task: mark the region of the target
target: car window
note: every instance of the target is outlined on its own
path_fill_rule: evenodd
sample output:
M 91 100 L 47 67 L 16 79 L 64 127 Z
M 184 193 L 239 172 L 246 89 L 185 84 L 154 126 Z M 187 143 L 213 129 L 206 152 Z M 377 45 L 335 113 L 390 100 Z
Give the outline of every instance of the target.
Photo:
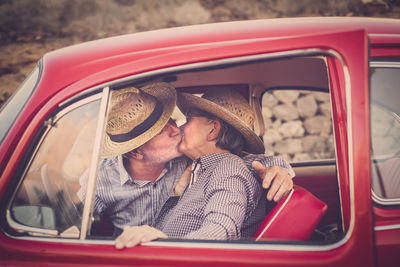
M 399 104 L 400 96 L 400 63 L 373 63 L 373 66 L 378 65 L 380 66 L 371 68 L 371 100 L 370 104 L 371 110 L 371 144 L 372 188 L 378 202 L 385 203 L 385 200 L 394 200 L 395 205 L 400 203 L 400 108 Z
M 332 129 L 331 110 L 329 87 L 325 61 L 322 57 L 315 57 L 299 58 L 295 57 L 290 59 L 281 59 L 274 61 L 260 61 L 243 64 L 224 65 L 220 67 L 208 68 L 168 73 L 155 78 L 129 82 L 124 81 L 122 85 L 111 85 L 112 94 L 123 92 L 131 87 L 142 88 L 154 82 L 167 81 L 177 89 L 178 93 L 191 93 L 199 96 L 211 88 L 221 90 L 228 88 L 233 88 L 249 99 L 252 92 L 257 96 L 252 106 L 262 111 L 266 129 L 263 137 L 267 148 L 267 153 L 286 157 L 291 161 L 306 161 L 312 165 L 310 160 L 335 159 L 335 153 Z M 122 180 L 117 174 L 115 166 L 121 166 L 119 157 L 110 156 L 103 158 L 99 165 L 93 210 L 94 218 L 89 238 L 107 238 L 118 232 L 128 220 L 132 221 L 131 225 L 142 224 L 145 219 L 145 223 L 150 224 L 154 216 L 164 204 L 164 197 L 156 196 L 159 180 L 155 183 L 130 181 L 127 177 L 127 173 L 122 170 Z M 332 232 L 332 239 L 336 238 L 339 210 L 337 196 L 336 174 L 319 170 L 308 176 L 307 170 L 303 173 L 301 185 L 313 192 L 318 188 L 332 184 L 321 196 L 321 200 L 329 204 L 329 210 L 321 224 L 321 231 L 313 240 L 326 240 L 325 232 Z M 265 83 L 286 86 L 288 84 L 299 85 L 292 90 L 281 89 L 269 90 Z M 180 125 L 186 120 L 176 108 L 172 118 Z M 280 149 L 285 145 L 291 149 L 291 142 L 298 142 L 302 148 L 295 151 Z M 143 199 L 150 198 L 149 204 L 144 205 L 144 200 L 137 201 L 140 192 L 145 192 Z M 274 129 L 281 139 L 271 141 Z M 283 108 L 289 107 L 294 109 L 293 114 L 288 114 Z M 180 168 L 180 164 L 169 164 L 169 168 Z M 325 179 L 313 179 L 316 175 Z M 294 75 L 301 70 L 302 76 Z M 327 231 L 322 226 L 330 225 Z M 116 189 L 107 191 L 111 186 Z M 261 96 L 265 89 L 269 91 Z
M 93 148 L 97 117 L 100 101 L 92 97 L 90 101 L 85 100 L 65 108 L 54 116 L 48 119 L 45 123 L 48 127 L 37 147 L 23 178 L 22 182 L 13 200 L 9 211 L 10 215 L 9 220 L 10 225 L 19 232 L 23 232 L 33 235 L 45 235 L 78 238 L 81 226 L 83 205 L 77 195 L 79 188 L 79 177 L 89 166 L 90 158 Z
M 0 143 L 2 142 L 8 131 L 23 108 L 34 90 L 39 80 L 40 76 L 40 69 L 38 65 L 34 69 L 17 90 L 13 95 L 1 109 L 0 112 Z
M 265 131 L 263 138 L 267 153 L 277 156 L 283 157 L 289 161 L 293 162 L 297 162 L 313 160 L 334 159 L 335 157 L 334 140 L 332 126 L 330 97 L 328 92 L 314 92 L 306 90 L 276 90 L 267 90 L 262 97 L 262 114 L 264 119 Z

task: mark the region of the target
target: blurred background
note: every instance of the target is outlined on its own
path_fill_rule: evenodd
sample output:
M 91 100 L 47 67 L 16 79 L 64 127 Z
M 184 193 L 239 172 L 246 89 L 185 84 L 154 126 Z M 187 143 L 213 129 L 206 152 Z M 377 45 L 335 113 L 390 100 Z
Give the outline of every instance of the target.
M 357 16 L 395 18 L 400 18 L 400 0 L 0 0 L 0 107 L 30 72 L 38 60 L 46 53 L 52 50 L 82 42 L 118 35 L 156 29 L 206 23 L 240 20 L 288 17 L 323 16 Z

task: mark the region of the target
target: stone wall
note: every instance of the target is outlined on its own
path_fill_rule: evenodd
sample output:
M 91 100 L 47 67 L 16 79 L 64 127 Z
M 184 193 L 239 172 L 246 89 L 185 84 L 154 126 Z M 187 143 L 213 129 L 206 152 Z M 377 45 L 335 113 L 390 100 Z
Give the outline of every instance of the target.
M 266 148 L 268 154 L 281 156 L 291 161 L 300 161 L 314 159 L 327 159 L 335 157 L 334 142 L 332 126 L 330 98 L 328 93 L 293 90 L 277 90 L 265 93 L 262 99 L 262 110 L 265 126 L 265 134 L 263 138 Z

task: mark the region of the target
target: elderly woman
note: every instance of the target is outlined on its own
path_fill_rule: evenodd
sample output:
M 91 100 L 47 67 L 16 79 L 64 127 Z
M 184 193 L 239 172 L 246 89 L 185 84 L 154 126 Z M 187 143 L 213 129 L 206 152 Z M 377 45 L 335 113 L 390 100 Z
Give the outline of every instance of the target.
M 242 150 L 254 153 L 262 153 L 264 149 L 263 143 L 253 131 L 254 113 L 245 99 L 237 91 L 217 90 L 209 90 L 201 98 L 190 94 L 182 94 L 178 96 L 178 106 L 187 117 L 187 123 L 182 126 L 183 136 L 178 149 L 193 160 L 192 169 L 192 175 L 189 183 L 176 205 L 171 208 L 167 205 L 162 210 L 155 228 L 148 226 L 142 226 L 126 227 L 121 235 L 116 240 L 116 248 L 129 247 L 158 238 L 164 238 L 168 237 L 179 238 L 208 239 L 236 239 L 250 237 L 253 233 L 265 215 L 265 202 L 261 185 L 247 168 L 242 159 L 237 156 Z

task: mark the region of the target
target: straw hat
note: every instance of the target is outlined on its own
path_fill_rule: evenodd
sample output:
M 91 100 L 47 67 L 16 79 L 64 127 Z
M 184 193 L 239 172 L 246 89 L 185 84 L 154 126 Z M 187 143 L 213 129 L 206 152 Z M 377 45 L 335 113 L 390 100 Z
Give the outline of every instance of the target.
M 169 120 L 176 103 L 176 93 L 175 89 L 172 85 L 165 83 L 154 83 L 139 89 L 133 87 L 127 88 L 113 92 L 111 99 L 111 107 L 106 126 L 106 133 L 103 147 L 102 156 L 109 157 L 126 153 L 144 144 L 160 132 Z
M 199 109 L 214 115 L 232 126 L 241 133 L 246 141 L 246 144 L 244 150 L 253 153 L 264 153 L 265 149 L 262 140 L 254 133 L 254 124 L 255 118 L 254 111 L 243 96 L 236 91 L 229 89 L 210 89 L 201 97 L 186 93 L 178 94 L 178 99 L 177 104 L 180 110 L 187 115 L 187 111 L 194 108 Z

